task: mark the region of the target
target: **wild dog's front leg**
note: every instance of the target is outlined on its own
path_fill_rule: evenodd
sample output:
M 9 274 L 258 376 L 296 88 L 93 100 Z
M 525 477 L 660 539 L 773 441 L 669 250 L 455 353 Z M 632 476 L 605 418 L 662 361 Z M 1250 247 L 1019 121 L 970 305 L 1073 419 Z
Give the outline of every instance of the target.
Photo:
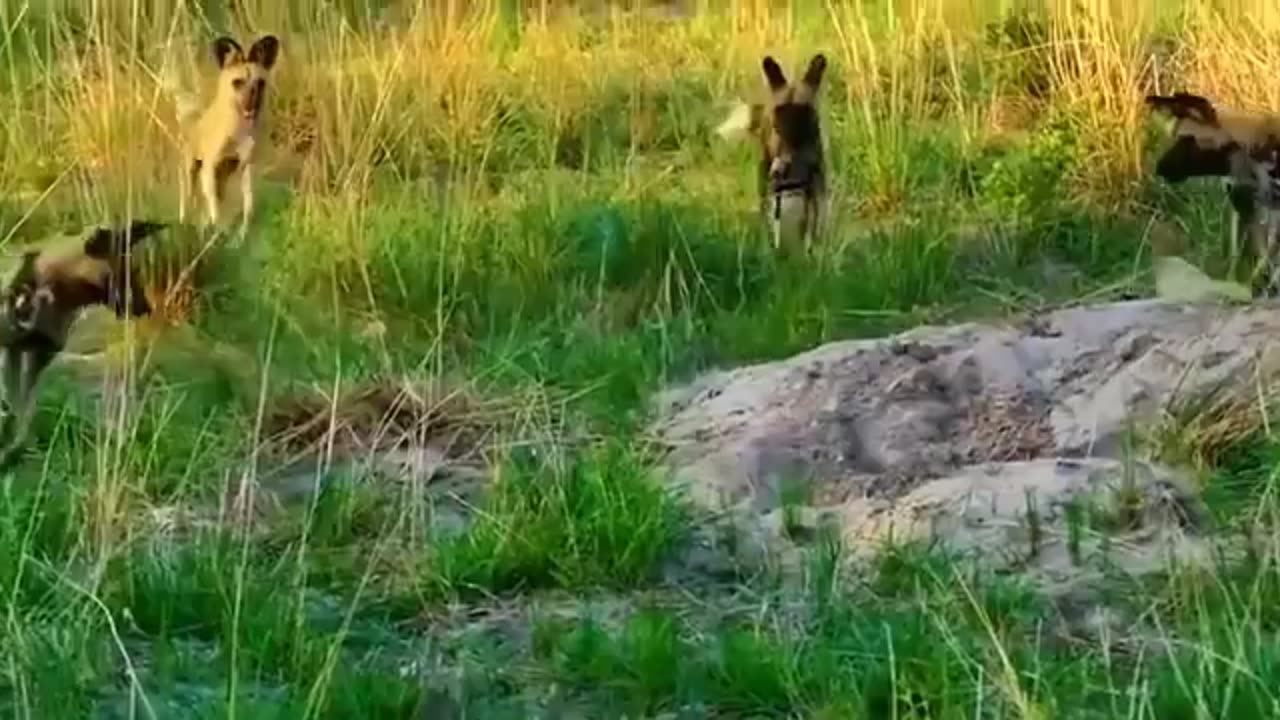
M 188 157 L 184 162 L 179 175 L 179 222 L 185 225 L 188 211 L 188 203 L 199 181 L 201 162 Z
M 810 190 L 805 196 L 804 217 L 802 229 L 802 241 L 805 254 L 809 255 L 813 250 L 813 245 L 821 229 L 823 220 L 822 213 L 822 207 L 823 195 Z
M 1257 218 L 1256 191 L 1252 186 L 1233 183 L 1228 186 L 1228 197 L 1233 211 L 1230 215 L 1230 228 L 1227 240 L 1228 276 L 1234 280 L 1239 280 L 1239 273 L 1242 269 L 1251 284 L 1256 278 L 1257 264 L 1260 258 L 1256 254 L 1256 244 L 1253 232 L 1253 227 Z
M 205 162 L 199 170 L 200 187 L 206 206 L 206 225 L 212 225 L 215 229 L 221 226 L 221 182 L 218 176 L 218 168 L 216 163 Z
M 247 235 L 249 226 L 253 218 L 254 202 L 254 186 L 253 173 L 254 167 L 252 163 L 246 162 L 240 167 L 240 182 L 242 209 L 242 219 L 239 237 L 243 240 Z
M 1280 230 L 1280 212 L 1266 207 L 1259 213 L 1260 217 L 1254 223 L 1254 235 L 1257 245 L 1257 254 L 1259 258 L 1261 294 L 1265 297 L 1275 297 L 1280 290 L 1280 262 L 1277 262 L 1277 234 Z
M 20 390 L 21 358 L 21 350 L 11 346 L 6 346 L 0 353 L 0 378 L 3 382 L 4 401 L 2 410 L 3 414 L 0 418 L 0 437 L 8 436 L 16 410 L 19 406 L 18 401 Z
M 1243 217 L 1239 220 L 1241 227 L 1241 244 L 1248 257 L 1248 262 L 1245 266 L 1248 270 L 1248 285 L 1254 297 L 1266 297 L 1274 292 L 1276 269 L 1274 254 L 1274 242 L 1269 213 L 1266 209 L 1261 209 L 1248 223 Z
M 1274 297 L 1280 288 L 1280 265 L 1276 258 L 1278 224 L 1280 224 L 1280 205 L 1277 201 L 1277 163 L 1276 150 L 1271 149 L 1255 165 L 1256 182 L 1258 186 L 1257 199 L 1258 206 L 1258 232 L 1260 245 L 1259 253 L 1264 259 L 1266 275 L 1265 285 L 1263 291 L 1265 296 Z

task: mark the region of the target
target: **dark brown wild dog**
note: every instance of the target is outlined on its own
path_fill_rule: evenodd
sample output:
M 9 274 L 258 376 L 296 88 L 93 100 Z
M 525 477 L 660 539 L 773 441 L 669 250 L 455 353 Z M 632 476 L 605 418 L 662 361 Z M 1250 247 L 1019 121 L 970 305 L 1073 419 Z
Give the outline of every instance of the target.
M 83 309 L 95 304 L 111 307 L 118 317 L 148 315 L 151 309 L 130 261 L 133 245 L 166 226 L 158 223 L 137 220 L 126 227 L 96 227 L 25 252 L 0 289 L 0 362 L 7 413 L 3 423 L 10 436 L 0 452 L 0 471 L 17 460 L 25 441 L 35 407 L 35 389 L 41 374 L 64 348 L 73 323 Z
M 1174 142 L 1157 161 L 1156 174 L 1174 185 L 1195 177 L 1221 177 L 1226 179 L 1229 199 L 1233 209 L 1231 237 L 1233 259 L 1238 253 L 1248 261 L 1255 292 L 1271 295 L 1280 290 L 1280 263 L 1276 257 L 1278 223 L 1280 219 L 1280 116 L 1240 112 L 1216 106 L 1204 97 L 1180 91 L 1169 96 L 1149 95 L 1144 100 L 1152 109 L 1166 113 L 1175 120 L 1170 132 Z
M 189 197 L 197 185 L 203 198 L 207 214 L 206 222 L 216 227 L 221 226 L 221 206 L 227 181 L 238 171 L 241 191 L 241 236 L 246 233 L 252 217 L 254 202 L 254 165 L 256 146 L 267 136 L 260 127 L 270 74 L 276 62 L 280 44 L 275 36 L 267 35 L 257 39 L 246 54 L 234 39 L 221 36 L 212 43 L 212 55 L 219 68 L 215 97 L 201 112 L 198 100 L 171 80 L 167 84 L 175 98 L 182 143 L 182 164 L 179 175 L 180 185 L 179 220 L 185 222 Z
M 775 246 L 782 245 L 783 204 L 798 205 L 798 239 L 807 248 L 818 231 L 825 212 L 827 183 L 824 154 L 816 100 L 827 65 L 825 56 L 817 53 L 810 61 L 799 84 L 791 85 L 778 63 L 769 55 L 763 59 L 762 66 L 770 93 L 767 103 L 739 104 L 716 132 L 726 138 L 750 134 L 757 135 L 762 151 L 758 175 L 762 210 L 773 233 Z

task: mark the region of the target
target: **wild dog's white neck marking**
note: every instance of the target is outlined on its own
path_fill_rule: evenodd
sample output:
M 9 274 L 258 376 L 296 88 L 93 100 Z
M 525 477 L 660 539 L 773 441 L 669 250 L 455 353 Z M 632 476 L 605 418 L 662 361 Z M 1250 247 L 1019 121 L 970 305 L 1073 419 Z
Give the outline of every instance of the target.
M 238 131 L 233 140 L 234 146 L 233 152 L 241 162 L 247 162 L 251 160 L 256 146 L 256 139 L 255 134 L 256 124 L 256 120 L 251 121 L 245 121 Z
M 34 287 L 27 285 L 18 288 L 8 287 L 4 292 L 4 301 L 0 311 L 4 316 L 3 320 L 10 331 L 15 329 L 23 333 L 29 333 L 40 329 L 46 310 L 56 304 L 56 297 L 52 288 L 46 284 L 39 284 Z

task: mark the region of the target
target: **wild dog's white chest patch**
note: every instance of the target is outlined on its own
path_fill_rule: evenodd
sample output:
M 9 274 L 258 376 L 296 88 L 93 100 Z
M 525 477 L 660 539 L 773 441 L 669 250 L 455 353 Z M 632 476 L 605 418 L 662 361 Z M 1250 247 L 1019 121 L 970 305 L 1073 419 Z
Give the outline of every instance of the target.
M 253 125 L 248 123 L 244 123 L 232 138 L 233 154 L 242 161 L 247 161 L 251 159 L 256 146 L 256 142 Z
M 1273 212 L 1280 208 L 1280 168 L 1275 161 L 1259 165 L 1258 174 L 1259 174 L 1258 183 L 1260 189 L 1261 203 L 1266 209 Z
M 242 127 L 226 137 L 217 150 L 208 154 L 216 161 L 227 159 L 235 159 L 242 163 L 251 161 L 255 147 L 255 139 L 252 133 L 252 127 Z
M 799 236 L 803 231 L 806 209 L 806 198 L 802 192 L 771 193 L 767 200 L 768 205 L 767 212 L 772 242 L 777 246 L 786 243 Z
M 235 158 L 243 163 L 251 160 L 256 146 L 255 132 L 255 121 L 248 121 L 237 114 L 224 109 L 210 110 L 196 130 L 195 137 L 198 159 L 209 162 L 216 162 L 230 158 Z

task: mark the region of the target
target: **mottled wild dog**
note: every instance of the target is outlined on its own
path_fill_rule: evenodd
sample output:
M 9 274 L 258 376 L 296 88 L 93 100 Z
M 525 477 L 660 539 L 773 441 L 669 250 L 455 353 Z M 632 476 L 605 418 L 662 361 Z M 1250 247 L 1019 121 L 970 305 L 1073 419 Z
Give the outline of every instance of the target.
M 1148 95 L 1144 101 L 1152 109 L 1166 113 L 1174 119 L 1171 131 L 1173 142 L 1157 161 L 1156 174 L 1174 185 L 1195 177 L 1225 177 L 1230 202 L 1233 209 L 1231 239 L 1233 250 L 1246 258 L 1255 289 L 1271 295 L 1280 290 L 1280 263 L 1276 259 L 1277 227 L 1280 217 L 1280 116 L 1240 112 L 1216 106 L 1205 97 L 1179 91 L 1170 96 Z
M 0 357 L 7 414 L 3 422 L 10 437 L 0 452 L 0 470 L 12 465 L 21 452 L 35 407 L 35 388 L 41 374 L 64 348 L 72 326 L 82 309 L 97 304 L 112 308 L 118 317 L 148 315 L 151 310 L 131 262 L 131 250 L 139 241 L 164 228 L 164 224 L 137 220 L 125 227 L 96 227 L 25 252 L 0 290 Z
M 219 68 L 216 91 L 212 101 L 201 112 L 199 103 L 191 93 L 185 92 L 173 81 L 168 85 L 175 98 L 182 143 L 182 165 L 180 169 L 179 220 L 185 223 L 190 195 L 197 186 L 206 208 L 206 221 L 216 227 L 221 225 L 221 206 L 227 181 L 238 172 L 241 192 L 241 234 L 246 233 L 252 217 L 254 202 L 254 163 L 257 146 L 266 136 L 261 127 L 268 82 L 279 52 L 280 42 L 271 34 L 257 39 L 246 54 L 234 39 L 219 36 L 211 45 L 213 57 Z
M 768 102 L 752 104 L 740 103 L 718 129 L 717 133 L 726 138 L 754 134 L 759 140 L 762 151 L 758 175 L 762 210 L 773 232 L 775 246 L 782 244 L 783 204 L 798 205 L 798 239 L 807 246 L 819 229 L 825 212 L 827 181 L 819 117 L 816 100 L 827 65 L 824 54 L 816 54 L 810 61 L 800 83 L 790 85 L 782 69 L 772 56 L 763 58 L 762 67 L 770 92 Z

